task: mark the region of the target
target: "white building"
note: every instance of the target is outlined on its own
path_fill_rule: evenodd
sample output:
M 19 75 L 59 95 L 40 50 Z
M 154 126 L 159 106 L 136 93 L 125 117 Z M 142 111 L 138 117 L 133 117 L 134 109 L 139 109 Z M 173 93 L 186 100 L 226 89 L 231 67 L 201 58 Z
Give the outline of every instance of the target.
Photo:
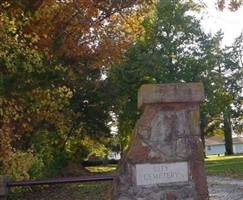
M 206 156 L 209 155 L 225 154 L 226 150 L 225 149 L 225 142 L 223 138 L 217 137 L 211 137 L 206 139 L 205 140 L 205 152 Z M 236 137 L 234 138 L 233 139 L 233 151 L 236 155 L 237 154 L 243 153 L 243 137 Z

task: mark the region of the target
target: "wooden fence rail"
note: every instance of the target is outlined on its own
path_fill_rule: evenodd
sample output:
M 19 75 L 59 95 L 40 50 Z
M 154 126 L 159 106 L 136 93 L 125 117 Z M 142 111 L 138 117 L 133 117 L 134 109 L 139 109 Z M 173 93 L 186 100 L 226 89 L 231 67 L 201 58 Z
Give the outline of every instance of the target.
M 107 175 L 97 175 L 87 176 L 75 177 L 63 178 L 44 180 L 24 181 L 9 182 L 8 180 L 8 176 L 0 176 L 0 200 L 6 200 L 8 194 L 9 188 L 13 187 L 17 187 L 41 185 L 46 185 L 61 184 L 68 183 L 87 182 L 107 181 L 109 181 L 113 180 L 114 176 L 113 174 L 109 174 Z

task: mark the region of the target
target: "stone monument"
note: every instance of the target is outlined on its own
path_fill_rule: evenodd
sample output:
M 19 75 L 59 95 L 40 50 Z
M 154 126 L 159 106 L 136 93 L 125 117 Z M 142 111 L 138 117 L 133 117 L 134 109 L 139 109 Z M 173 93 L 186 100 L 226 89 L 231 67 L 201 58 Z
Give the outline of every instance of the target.
M 206 177 L 204 169 L 204 159 L 200 137 L 199 120 L 199 103 L 204 100 L 204 92 L 203 85 L 199 83 L 179 83 L 177 84 L 152 84 L 144 85 L 139 89 L 138 96 L 138 107 L 144 110 L 144 111 L 134 130 L 133 138 L 130 146 L 128 150 L 122 158 L 118 165 L 116 175 L 112 183 L 110 194 L 112 200 L 201 200 L 208 199 L 208 194 Z

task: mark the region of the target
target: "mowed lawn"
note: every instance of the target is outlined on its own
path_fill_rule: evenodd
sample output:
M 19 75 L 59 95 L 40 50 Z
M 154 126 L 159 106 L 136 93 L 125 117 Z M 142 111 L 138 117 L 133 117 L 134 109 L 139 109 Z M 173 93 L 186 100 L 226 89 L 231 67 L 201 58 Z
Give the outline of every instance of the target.
M 216 156 L 208 156 L 205 160 L 205 167 L 207 174 L 219 175 L 228 176 L 238 177 L 239 178 L 243 178 L 243 155 L 225 156 L 220 156 L 214 155 Z

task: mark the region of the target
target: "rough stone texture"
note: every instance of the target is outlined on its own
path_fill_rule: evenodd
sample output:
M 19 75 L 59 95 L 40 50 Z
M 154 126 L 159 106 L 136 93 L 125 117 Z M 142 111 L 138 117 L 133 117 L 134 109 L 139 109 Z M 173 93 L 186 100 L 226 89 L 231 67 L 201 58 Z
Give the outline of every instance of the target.
M 134 130 L 134 137 L 129 149 L 120 162 L 117 169 L 117 174 L 113 182 L 111 190 L 111 199 L 118 200 L 199 200 L 208 199 L 208 194 L 206 178 L 203 161 L 202 146 L 200 139 L 199 120 L 199 110 L 198 105 L 204 98 L 203 86 L 200 84 L 184 84 L 152 85 L 143 85 L 139 91 L 138 104 L 144 111 Z M 179 182 L 174 181 L 169 183 L 162 183 L 141 185 L 136 182 L 136 165 L 140 164 L 149 164 L 152 168 L 156 164 L 165 164 L 171 163 L 175 164 L 180 162 L 186 162 L 188 167 L 188 181 Z M 158 178 L 158 172 L 151 173 L 150 169 L 150 175 L 146 175 L 147 178 Z M 161 167 L 161 177 L 164 177 L 162 173 L 170 173 Z
M 184 83 L 176 84 L 178 83 L 174 83 L 170 84 L 148 84 L 144 85 L 139 89 L 138 96 L 138 106 L 139 108 L 145 106 L 146 104 L 168 102 L 200 102 L 204 100 L 204 94 L 203 85 L 200 83 Z

